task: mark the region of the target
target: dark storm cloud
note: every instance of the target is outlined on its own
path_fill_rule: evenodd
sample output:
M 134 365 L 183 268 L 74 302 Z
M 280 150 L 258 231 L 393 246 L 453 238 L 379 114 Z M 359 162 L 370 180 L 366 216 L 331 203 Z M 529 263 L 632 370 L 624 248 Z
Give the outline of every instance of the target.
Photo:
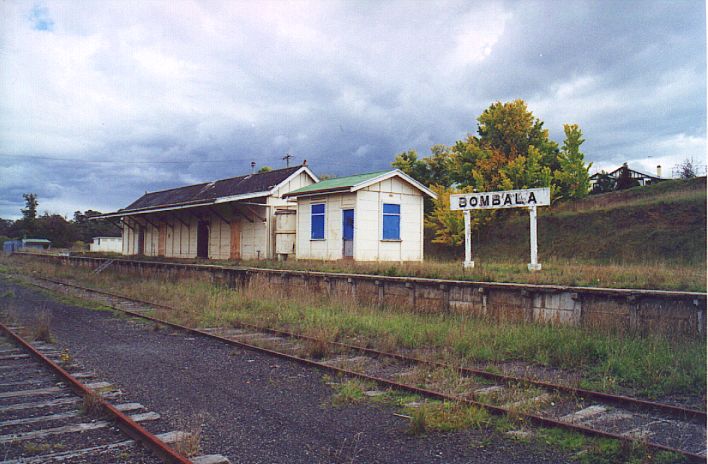
M 585 133 L 584 153 L 600 169 L 626 162 L 647 172 L 662 163 L 666 170 L 686 157 L 705 158 L 706 84 L 705 6 L 697 2 L 416 2 L 285 3 L 185 2 L 176 3 L 103 3 L 101 8 L 87 9 L 80 4 L 3 2 L 0 36 L 0 218 L 18 215 L 22 192 L 38 192 L 41 209 L 69 214 L 78 209 L 115 209 L 126 205 L 143 192 L 249 172 L 251 160 L 278 168 L 286 151 L 295 155 L 295 163 L 307 159 L 317 173 L 340 175 L 386 168 L 396 153 L 413 148 L 424 154 L 436 143 L 450 144 L 476 130 L 475 119 L 492 101 L 524 98 L 555 139 L 562 142 L 562 123 L 579 122 Z M 77 161 L 52 161 L 28 157 L 68 158 Z

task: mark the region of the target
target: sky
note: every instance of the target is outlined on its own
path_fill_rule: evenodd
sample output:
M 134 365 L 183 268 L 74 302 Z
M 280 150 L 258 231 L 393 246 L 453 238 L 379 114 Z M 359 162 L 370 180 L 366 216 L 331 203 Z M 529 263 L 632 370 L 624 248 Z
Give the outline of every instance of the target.
M 283 155 L 290 153 L 297 165 L 306 160 L 316 174 L 344 175 L 387 169 L 396 154 L 413 148 L 425 156 L 434 144 L 450 144 L 476 132 L 478 115 L 493 102 L 523 98 L 559 144 L 563 142 L 563 123 L 579 123 L 587 142 L 581 148 L 594 171 L 613 169 L 626 161 L 630 167 L 653 175 L 660 164 L 666 177 L 685 158 L 706 166 L 706 4 L 701 1 L 430 1 L 271 2 L 201 1 L 0 1 L 0 218 L 18 218 L 25 192 L 39 195 L 39 210 L 70 216 L 77 210 L 113 211 L 126 206 L 145 192 L 250 173 L 250 161 L 260 166 L 284 167 Z

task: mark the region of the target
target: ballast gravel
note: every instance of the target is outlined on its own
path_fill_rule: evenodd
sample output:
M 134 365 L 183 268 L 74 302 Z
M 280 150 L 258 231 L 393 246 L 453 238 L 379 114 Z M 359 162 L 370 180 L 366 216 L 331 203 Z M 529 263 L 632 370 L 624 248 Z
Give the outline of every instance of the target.
M 548 463 L 572 462 L 572 457 L 534 442 L 517 441 L 489 431 L 469 430 L 413 436 L 407 433 L 408 420 L 394 415 L 396 408 L 370 402 L 336 407 L 331 406 L 332 389 L 322 381 L 323 372 L 275 357 L 226 345 L 217 341 L 169 329 L 155 330 L 154 325 L 127 318 L 112 312 L 87 309 L 58 302 L 43 292 L 16 284 L 0 276 L 0 293 L 10 290 L 14 293 L 10 306 L 24 324 L 28 323 L 41 312 L 49 313 L 51 332 L 59 349 L 66 349 L 87 369 L 95 370 L 100 378 L 108 379 L 125 393 L 124 400 L 142 403 L 148 410 L 158 412 L 175 429 L 182 429 L 196 418 L 202 421 L 201 453 L 219 453 L 229 457 L 232 463 Z

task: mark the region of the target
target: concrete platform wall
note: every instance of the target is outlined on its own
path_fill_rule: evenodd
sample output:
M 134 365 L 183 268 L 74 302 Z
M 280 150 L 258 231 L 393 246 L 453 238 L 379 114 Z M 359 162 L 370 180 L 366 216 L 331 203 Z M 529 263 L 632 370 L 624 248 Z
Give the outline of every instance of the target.
M 703 337 L 706 333 L 706 293 L 613 289 L 476 282 L 298 271 L 290 271 L 117 259 L 110 265 L 113 270 L 140 274 L 145 273 L 165 272 L 177 278 L 191 276 L 209 277 L 214 283 L 234 288 L 276 286 L 285 290 L 284 294 L 315 293 L 387 309 L 406 310 L 422 313 L 447 313 L 487 319 L 500 322 L 537 323 L 589 328 L 643 334 L 658 334 Z M 99 266 L 106 258 L 49 256 L 18 253 L 29 259 L 38 259 L 54 263 L 92 268 Z

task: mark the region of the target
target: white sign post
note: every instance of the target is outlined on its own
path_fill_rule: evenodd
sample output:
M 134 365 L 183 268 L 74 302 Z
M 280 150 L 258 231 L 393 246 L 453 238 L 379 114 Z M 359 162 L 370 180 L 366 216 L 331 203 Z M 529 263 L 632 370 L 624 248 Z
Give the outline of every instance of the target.
M 527 268 L 531 271 L 541 270 L 541 265 L 538 261 L 537 252 L 537 206 L 550 206 L 550 188 L 537 188 L 532 189 L 504 191 L 454 194 L 450 196 L 450 210 L 460 210 L 464 211 L 465 227 L 465 256 L 464 267 L 469 268 L 475 266 L 471 256 L 470 211 L 477 209 L 491 209 L 524 207 L 529 209 L 530 225 L 530 252 L 531 258 Z

